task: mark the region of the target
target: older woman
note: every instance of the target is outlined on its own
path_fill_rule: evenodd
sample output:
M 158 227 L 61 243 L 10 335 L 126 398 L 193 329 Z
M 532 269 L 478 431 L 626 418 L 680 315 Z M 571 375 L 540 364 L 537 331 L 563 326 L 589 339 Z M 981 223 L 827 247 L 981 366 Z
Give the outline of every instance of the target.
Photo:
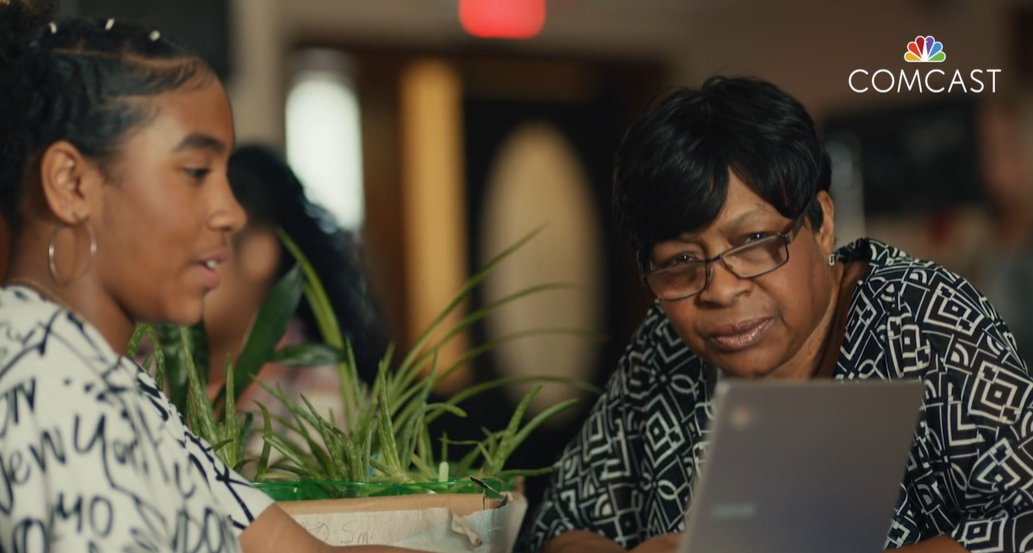
M 684 510 L 705 449 L 714 382 L 719 377 L 794 379 L 924 379 L 924 407 L 885 544 L 915 551 L 1026 551 L 1033 528 L 1033 407 L 1033 382 L 1016 350 L 1013 337 L 992 306 L 963 278 L 868 238 L 835 250 L 829 159 L 803 106 L 771 84 L 755 79 L 714 77 L 697 90 L 677 90 L 632 125 L 617 155 L 612 204 L 625 234 L 636 249 L 644 281 L 657 297 L 580 435 L 566 448 L 538 511 L 533 514 L 522 541 L 526 550 L 550 552 L 672 551 L 684 519 Z
M 265 496 L 213 456 L 211 446 L 191 433 L 150 376 L 125 355 L 130 335 L 138 321 L 193 323 L 201 317 L 205 294 L 220 283 L 216 267 L 228 258 L 228 236 L 246 220 L 227 183 L 225 166 L 234 140 L 230 106 L 222 85 L 205 63 L 155 30 L 113 20 L 48 22 L 17 0 L 0 3 L 0 202 L 12 241 L 6 284 L 0 294 L 0 551 L 146 551 L 247 552 L 314 551 L 327 549 Z M 398 551 L 392 548 L 362 547 L 358 551 Z

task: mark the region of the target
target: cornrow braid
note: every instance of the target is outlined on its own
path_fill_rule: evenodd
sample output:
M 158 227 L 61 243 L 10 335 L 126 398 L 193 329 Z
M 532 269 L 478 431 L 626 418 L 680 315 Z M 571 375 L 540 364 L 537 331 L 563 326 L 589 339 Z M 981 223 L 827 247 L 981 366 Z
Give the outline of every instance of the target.
M 214 73 L 199 57 L 155 29 L 110 18 L 52 20 L 53 5 L 35 10 L 26 5 L 24 0 L 12 0 L 8 3 L 0 2 L 0 210 L 12 235 L 17 235 L 21 225 L 20 209 L 23 193 L 44 150 L 55 142 L 66 139 L 105 170 L 116 160 L 120 145 L 129 130 L 147 121 L 152 115 L 144 103 L 127 101 L 132 97 L 152 96 L 187 85 L 202 85 L 215 78 Z

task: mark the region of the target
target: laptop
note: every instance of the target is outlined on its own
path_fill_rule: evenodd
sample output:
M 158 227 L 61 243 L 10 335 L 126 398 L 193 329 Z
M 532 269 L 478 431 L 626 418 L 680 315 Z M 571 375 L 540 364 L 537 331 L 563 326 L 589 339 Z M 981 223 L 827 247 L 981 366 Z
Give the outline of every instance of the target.
M 883 552 L 922 403 L 923 385 L 919 380 L 881 381 L 811 381 L 799 382 L 722 380 L 717 383 L 713 429 L 679 547 L 679 553 L 867 553 Z

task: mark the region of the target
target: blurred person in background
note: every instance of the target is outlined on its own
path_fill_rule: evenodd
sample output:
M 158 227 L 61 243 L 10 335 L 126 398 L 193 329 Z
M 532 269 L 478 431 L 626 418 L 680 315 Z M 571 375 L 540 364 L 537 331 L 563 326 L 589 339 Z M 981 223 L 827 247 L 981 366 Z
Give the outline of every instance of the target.
M 1006 324 L 967 280 L 931 262 L 919 260 L 869 237 L 835 249 L 834 205 L 830 196 L 831 163 L 809 113 L 794 97 L 760 79 L 713 77 L 697 89 L 675 89 L 630 127 L 616 155 L 612 206 L 624 234 L 636 250 L 643 280 L 657 298 L 580 433 L 563 452 L 538 510 L 529 514 L 518 549 L 551 553 L 670 552 L 676 551 L 693 487 L 706 467 L 705 456 L 716 382 L 723 378 L 808 380 L 921 379 L 925 385 L 924 402 L 892 516 L 888 516 L 885 546 L 911 552 L 1020 551 L 1033 531 L 1033 383 Z M 814 413 L 816 417 L 835 419 L 835 413 Z
M 235 197 L 247 214 L 247 225 L 233 236 L 230 259 L 218 267 L 223 284 L 206 297 L 204 319 L 211 362 L 208 379 L 210 393 L 215 394 L 224 381 L 224 358 L 236 359 L 252 321 L 275 283 L 296 265 L 296 260 L 276 234 L 281 228 L 298 246 L 319 277 L 343 335 L 351 342 L 360 378 L 371 384 L 387 344 L 387 334 L 376 302 L 369 287 L 356 236 L 338 226 L 330 213 L 307 198 L 303 185 L 281 155 L 268 147 L 245 144 L 233 152 L 228 163 L 228 178 Z M 267 362 L 256 377 L 273 388 L 279 387 L 288 399 L 300 403 L 302 394 L 323 414 L 331 407 L 336 415 L 343 414 L 336 366 L 296 367 Z M 312 308 L 304 296 L 279 346 L 323 341 Z M 257 385 L 253 383 L 236 402 L 239 409 L 255 410 L 258 422 L 261 416 L 254 401 L 259 401 L 275 414 L 287 415 L 280 403 Z
M 1019 353 L 1026 360 L 1033 352 L 1033 188 L 1024 150 L 1029 142 L 1025 140 L 1023 113 L 1017 99 L 1009 98 L 986 102 L 980 111 L 979 126 L 984 193 L 990 212 L 990 241 L 983 250 L 976 279 L 977 285 L 993 304 L 1014 334 Z

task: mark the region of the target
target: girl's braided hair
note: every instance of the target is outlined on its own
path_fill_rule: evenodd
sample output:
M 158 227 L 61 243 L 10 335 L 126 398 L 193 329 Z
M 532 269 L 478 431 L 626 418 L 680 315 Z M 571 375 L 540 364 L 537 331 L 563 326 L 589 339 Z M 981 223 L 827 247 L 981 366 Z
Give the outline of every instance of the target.
M 202 85 L 215 78 L 214 73 L 201 58 L 154 29 L 127 22 L 104 19 L 50 19 L 55 6 L 30 7 L 22 0 L 0 0 L 0 210 L 12 235 L 17 235 L 22 224 L 20 210 L 24 190 L 35 174 L 41 154 L 54 142 L 67 140 L 106 171 L 118 157 L 119 147 L 129 132 L 153 116 L 146 103 L 138 100 L 187 85 Z

